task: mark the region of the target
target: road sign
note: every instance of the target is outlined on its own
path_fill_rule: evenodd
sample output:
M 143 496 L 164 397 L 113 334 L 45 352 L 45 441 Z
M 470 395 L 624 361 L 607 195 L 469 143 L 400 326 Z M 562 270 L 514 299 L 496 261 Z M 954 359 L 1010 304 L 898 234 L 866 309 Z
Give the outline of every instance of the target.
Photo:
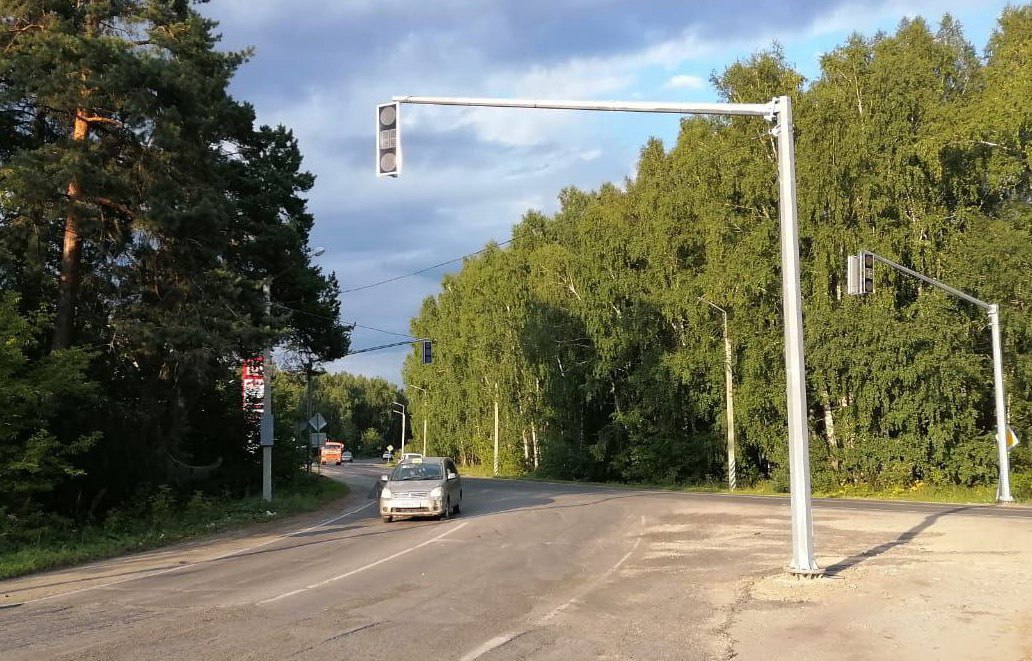
M 1015 447 L 1020 444 L 1020 440 L 1017 436 L 1013 429 L 1008 425 L 1007 428 L 1006 443 L 1006 447 L 1008 451 L 1012 450 Z
M 242 384 L 243 410 L 254 413 L 262 413 L 264 409 L 264 390 L 265 386 L 263 356 L 257 356 L 244 361 L 242 372 Z
M 394 446 L 392 445 L 388 445 L 387 448 L 387 450 L 393 452 L 394 448 Z
M 317 413 L 309 420 L 309 424 L 315 432 L 320 432 L 327 426 L 327 422 L 321 414 L 322 413 Z
M 310 433 L 309 435 L 310 447 L 320 447 L 326 443 L 327 439 L 327 434 L 323 433 Z

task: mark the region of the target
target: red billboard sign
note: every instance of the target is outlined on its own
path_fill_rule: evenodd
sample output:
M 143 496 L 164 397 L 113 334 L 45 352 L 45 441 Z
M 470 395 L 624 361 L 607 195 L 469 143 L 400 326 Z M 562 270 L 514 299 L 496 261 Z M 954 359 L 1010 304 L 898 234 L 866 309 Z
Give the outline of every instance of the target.
M 242 375 L 242 388 L 243 408 L 245 412 L 260 413 L 264 412 L 265 374 L 263 356 L 258 356 L 244 361 Z

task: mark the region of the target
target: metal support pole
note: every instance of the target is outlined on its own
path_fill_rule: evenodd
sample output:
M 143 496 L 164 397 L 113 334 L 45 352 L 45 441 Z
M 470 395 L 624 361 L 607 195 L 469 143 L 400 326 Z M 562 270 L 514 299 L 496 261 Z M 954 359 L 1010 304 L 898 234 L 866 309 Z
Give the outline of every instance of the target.
M 406 410 L 403 404 L 402 409 L 401 416 L 402 420 L 401 429 L 401 447 L 400 452 L 403 457 L 405 453 L 405 442 L 406 420 Z
M 1007 404 L 1004 389 L 1001 330 L 998 304 L 988 303 L 937 280 L 869 251 L 864 251 L 878 261 L 986 310 L 990 320 L 992 339 L 995 411 L 999 460 L 999 477 L 997 495 L 998 502 L 1013 502 L 1009 482 L 1009 456 L 1007 450 Z
M 721 312 L 723 321 L 723 337 L 725 354 L 724 365 L 725 370 L 727 438 L 727 449 L 728 485 L 731 491 L 736 490 L 736 465 L 733 394 L 733 362 L 732 349 L 728 329 L 728 315 L 726 310 L 703 297 L 698 300 Z
M 423 434 L 423 455 L 426 456 L 427 450 L 427 419 L 424 415 Z
M 732 357 L 732 349 L 728 331 L 728 320 L 726 310 L 723 314 L 723 327 L 725 354 L 726 409 L 727 439 L 728 486 L 733 492 L 736 488 L 736 463 L 734 417 Z
M 263 501 L 272 502 L 272 447 L 271 443 L 274 427 L 272 405 L 272 347 L 266 346 L 263 352 L 263 400 L 262 423 L 261 427 L 263 463 L 262 472 L 262 485 Z M 266 299 L 266 313 L 271 315 L 271 279 L 265 282 L 263 289 Z
M 775 99 L 777 150 L 779 170 L 782 274 L 789 454 L 792 539 L 792 560 L 788 570 L 798 574 L 820 573 L 814 555 L 809 454 L 800 272 L 798 245 L 798 227 L 793 126 L 791 100 L 787 95 Z
M 494 446 L 493 469 L 494 476 L 499 475 L 499 406 L 497 397 L 494 402 Z
M 999 460 L 999 480 L 997 498 L 998 502 L 1013 502 L 1009 481 L 1009 458 L 1007 448 L 1007 433 L 1006 402 L 1004 392 L 1004 382 L 1002 358 L 1002 346 L 1001 329 L 998 304 L 992 304 L 988 312 L 989 319 L 991 323 L 996 416 L 997 437 Z
M 807 417 L 801 300 L 793 124 L 790 98 L 786 96 L 777 97 L 769 104 L 667 103 L 612 101 L 599 102 L 440 97 L 395 96 L 393 102 L 412 104 L 609 111 L 763 117 L 776 122 L 780 187 L 780 203 L 785 350 L 793 551 L 790 571 L 802 574 L 819 573 L 813 551 Z M 494 468 L 497 474 L 497 449 Z

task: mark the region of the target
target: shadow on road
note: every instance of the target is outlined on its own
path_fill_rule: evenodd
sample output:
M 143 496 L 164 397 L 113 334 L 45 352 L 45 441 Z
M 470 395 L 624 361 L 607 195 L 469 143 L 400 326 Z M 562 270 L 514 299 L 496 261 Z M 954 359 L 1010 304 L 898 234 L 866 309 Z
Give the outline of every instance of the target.
M 934 513 L 926 517 L 918 524 L 900 535 L 894 540 L 876 546 L 844 559 L 827 567 L 825 571 L 826 575 L 835 576 L 870 559 L 881 555 L 895 548 L 908 544 L 944 516 L 974 509 L 966 506 L 962 506 Z

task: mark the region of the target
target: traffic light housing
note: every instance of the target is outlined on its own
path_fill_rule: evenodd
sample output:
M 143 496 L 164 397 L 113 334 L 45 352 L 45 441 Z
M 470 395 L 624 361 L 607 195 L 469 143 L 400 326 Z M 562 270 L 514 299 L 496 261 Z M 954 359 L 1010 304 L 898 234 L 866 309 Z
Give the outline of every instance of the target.
M 400 174 L 401 164 L 400 117 L 400 104 L 396 102 L 377 105 L 377 156 L 376 173 L 378 177 L 396 177 Z
M 873 292 L 874 288 L 874 257 L 873 253 L 865 251 L 860 251 L 858 258 L 860 274 L 858 285 L 860 294 L 868 294 Z
M 432 348 L 431 341 L 425 339 L 422 343 L 422 364 L 432 364 Z
M 856 255 L 849 255 L 847 261 L 847 293 L 851 295 L 860 295 L 872 293 L 874 288 L 874 254 L 866 251 L 861 251 Z

